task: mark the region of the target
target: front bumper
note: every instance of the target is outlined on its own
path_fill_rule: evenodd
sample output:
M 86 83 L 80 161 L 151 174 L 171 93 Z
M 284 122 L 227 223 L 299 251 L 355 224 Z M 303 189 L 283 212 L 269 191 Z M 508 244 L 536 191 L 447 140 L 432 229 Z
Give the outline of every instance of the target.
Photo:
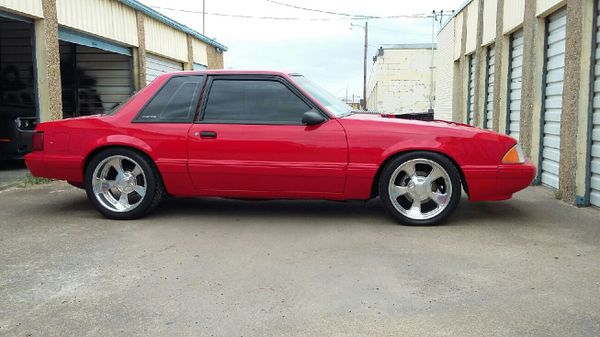
M 482 166 L 465 167 L 463 170 L 468 189 L 469 200 L 474 201 L 489 201 L 510 199 L 514 193 L 519 191 L 529 186 L 535 177 L 537 170 L 535 165 L 529 160 L 521 164 L 503 164 L 495 166 Z

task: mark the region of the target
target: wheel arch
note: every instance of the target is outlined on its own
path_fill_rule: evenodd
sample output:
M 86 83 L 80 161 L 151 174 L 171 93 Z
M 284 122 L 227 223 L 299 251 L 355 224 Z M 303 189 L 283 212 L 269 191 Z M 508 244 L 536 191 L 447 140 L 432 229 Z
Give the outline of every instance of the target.
M 435 153 L 443 156 L 449 160 L 455 167 L 459 173 L 461 181 L 461 184 L 467 195 L 469 194 L 468 185 L 466 181 L 464 173 L 460 166 L 455 159 L 446 153 L 440 151 L 428 149 L 410 149 L 412 150 L 399 151 L 391 154 L 386 157 L 379 166 L 373 180 L 371 188 L 371 198 L 376 198 L 379 194 L 379 182 L 381 174 L 384 168 L 393 160 L 399 156 L 410 153 L 417 152 L 426 152 Z

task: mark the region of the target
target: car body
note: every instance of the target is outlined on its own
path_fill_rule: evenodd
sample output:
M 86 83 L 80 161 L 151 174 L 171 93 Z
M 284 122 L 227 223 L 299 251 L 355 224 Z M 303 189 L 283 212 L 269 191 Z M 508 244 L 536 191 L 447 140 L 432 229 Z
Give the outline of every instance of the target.
M 159 77 L 111 114 L 91 116 L 40 123 L 36 127 L 37 143 L 34 135 L 34 151 L 26 156 L 26 163 L 34 176 L 66 180 L 74 185 L 91 189 L 92 181 L 86 181 L 86 171 L 94 157 L 109 149 L 126 149 L 139 154 L 142 161 L 148 161 L 158 178 L 159 189 L 171 196 L 353 200 L 365 200 L 379 196 L 381 189 L 379 183 L 386 167 L 400 156 L 424 152 L 426 161 L 418 165 L 443 161 L 447 172 L 456 170 L 454 192 L 463 186 L 471 201 L 505 200 L 530 184 L 536 172 L 535 166 L 523 158 L 517 143 L 512 137 L 453 122 L 408 120 L 387 115 L 338 112 L 343 109 L 299 75 L 270 71 L 234 71 L 212 70 L 165 74 Z M 272 105 L 283 111 L 280 117 L 276 112 L 266 112 L 257 117 L 242 115 L 236 111 L 270 111 Z M 400 184 L 404 187 L 426 183 L 420 173 Z M 443 218 L 429 218 L 413 224 L 439 223 Z M 176 104 L 194 95 L 184 110 Z M 510 153 L 520 157 L 508 162 L 502 160 Z M 411 203 L 417 194 L 413 191 L 406 199 Z M 131 218 L 124 216 L 103 213 L 111 218 Z M 308 111 L 296 121 L 295 112 Z M 121 171 L 109 179 L 114 186 L 116 177 Z M 168 111 L 180 111 L 170 116 Z M 134 177 L 128 182 L 135 185 Z

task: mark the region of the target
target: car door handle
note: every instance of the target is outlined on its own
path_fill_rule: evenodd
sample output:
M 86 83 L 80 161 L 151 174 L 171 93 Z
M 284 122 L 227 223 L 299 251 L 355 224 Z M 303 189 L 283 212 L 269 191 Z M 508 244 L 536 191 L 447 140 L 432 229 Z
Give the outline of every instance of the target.
M 200 137 L 203 138 L 217 138 L 217 133 L 213 131 L 201 131 L 199 134 Z M 198 135 L 198 133 L 195 134 Z

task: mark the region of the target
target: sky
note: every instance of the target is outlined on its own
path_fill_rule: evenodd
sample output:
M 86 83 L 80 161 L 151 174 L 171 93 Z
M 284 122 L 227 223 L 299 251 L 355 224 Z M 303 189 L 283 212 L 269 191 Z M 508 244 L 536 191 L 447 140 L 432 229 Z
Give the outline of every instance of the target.
M 277 70 L 301 73 L 339 97 L 362 96 L 364 29 L 350 24 L 364 26 L 365 20 L 353 19 L 349 16 L 328 14 L 289 7 L 274 2 L 318 10 L 355 15 L 388 16 L 429 14 L 434 10 L 448 12 L 457 9 L 465 0 L 371 0 L 365 1 L 325 0 L 205 0 L 206 19 L 204 35 L 214 39 L 228 47 L 228 51 L 224 53 L 225 69 L 254 69 Z M 407 43 L 430 43 L 432 39 L 432 18 L 397 18 L 369 19 L 367 64 L 370 70 L 373 57 L 380 46 Z M 138 0 L 148 6 L 197 31 L 202 33 L 202 0 Z M 270 17 L 300 18 L 295 20 L 250 19 L 213 15 L 214 14 L 238 15 Z M 439 28 L 439 21 L 435 27 L 436 33 Z

